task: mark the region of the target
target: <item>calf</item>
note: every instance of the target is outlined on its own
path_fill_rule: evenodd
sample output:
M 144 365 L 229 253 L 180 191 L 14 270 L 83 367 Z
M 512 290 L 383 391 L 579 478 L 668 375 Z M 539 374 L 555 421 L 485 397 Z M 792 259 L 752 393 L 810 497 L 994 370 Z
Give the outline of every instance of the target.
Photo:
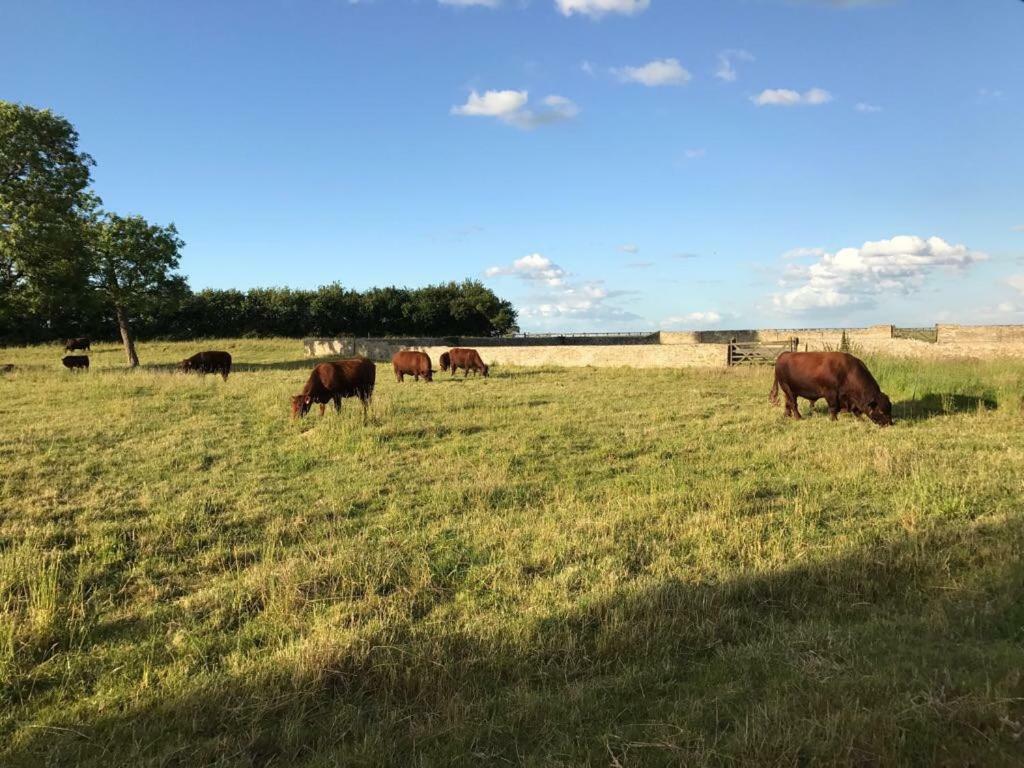
M 827 402 L 832 420 L 836 420 L 840 411 L 845 410 L 857 415 L 866 415 L 875 423 L 883 426 L 892 425 L 892 410 L 890 398 L 884 394 L 864 363 L 854 356 L 840 352 L 785 352 L 778 357 L 775 366 L 775 378 L 769 397 L 770 402 L 777 403 L 779 389 L 786 397 L 785 414 L 800 420 L 797 398 L 802 397 L 813 402 L 823 397 Z
M 88 370 L 89 368 L 89 357 L 85 355 L 67 355 L 62 358 L 62 364 L 67 368 L 71 370 L 81 369 Z
M 421 376 L 428 382 L 432 382 L 432 366 L 430 358 L 425 352 L 405 350 L 395 354 L 392 359 L 395 376 L 398 382 L 404 382 L 404 375 L 412 375 L 417 382 Z
M 80 338 L 76 338 L 66 339 L 64 349 L 65 351 L 86 350 L 91 350 L 91 343 L 89 337 L 82 337 Z
M 203 374 L 212 373 L 220 373 L 225 381 L 228 377 L 232 364 L 232 358 L 229 353 L 221 351 L 203 351 L 181 361 L 178 365 L 178 369 L 185 372 L 195 371 Z
M 486 378 L 489 374 L 489 367 L 484 362 L 476 349 L 464 348 L 454 348 L 444 353 L 440 356 L 440 365 L 442 372 L 450 369 L 452 377 L 460 367 L 464 370 L 464 376 L 468 376 L 470 370 L 481 373 Z
M 367 410 L 375 385 L 376 366 L 368 358 L 358 357 L 318 364 L 311 373 L 301 393 L 293 396 L 291 402 L 292 418 L 301 417 L 307 414 L 314 402 L 320 404 L 320 415 L 323 416 L 327 402 L 334 401 L 336 412 L 340 412 L 342 397 L 358 397 L 363 405 L 364 425 L 367 420 Z

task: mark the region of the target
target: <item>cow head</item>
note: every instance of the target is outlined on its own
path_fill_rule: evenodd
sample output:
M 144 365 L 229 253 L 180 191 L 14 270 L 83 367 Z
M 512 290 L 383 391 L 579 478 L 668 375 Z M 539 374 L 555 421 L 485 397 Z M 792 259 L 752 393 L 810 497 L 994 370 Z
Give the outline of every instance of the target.
M 424 374 L 424 378 L 426 382 L 432 382 L 432 370 L 428 367 L 425 373 Z
M 893 424 L 892 413 L 892 406 L 890 398 L 885 394 L 879 391 L 877 395 L 866 403 L 865 413 L 873 422 L 881 426 L 888 426 Z
M 484 364 L 482 374 L 485 378 L 489 376 L 489 366 L 486 364 Z
M 192 370 L 192 364 L 190 359 L 184 359 L 178 363 L 177 367 L 179 371 L 187 372 Z
M 306 415 L 310 409 L 313 401 L 311 396 L 302 394 L 298 394 L 291 397 L 291 410 L 292 418 L 300 418 Z
M 440 367 L 442 371 L 448 371 L 450 364 L 450 354 L 447 352 L 441 354 L 439 361 Z

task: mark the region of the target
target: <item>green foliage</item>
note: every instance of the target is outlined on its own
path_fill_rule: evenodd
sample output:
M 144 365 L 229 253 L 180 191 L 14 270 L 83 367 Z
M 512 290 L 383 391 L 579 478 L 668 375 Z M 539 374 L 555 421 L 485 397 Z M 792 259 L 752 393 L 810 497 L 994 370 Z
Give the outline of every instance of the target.
M 468 281 L 414 289 L 392 287 L 372 289 L 362 293 L 333 284 L 306 291 L 286 288 L 259 288 L 242 291 L 231 289 L 207 289 L 192 293 L 182 281 L 173 280 L 162 285 L 133 317 L 133 326 L 139 339 L 207 338 L 226 335 L 255 337 L 331 335 L 495 336 L 517 331 L 515 308 L 477 281 Z M 102 329 L 117 327 L 101 313 L 82 326 L 100 329 L 99 337 L 110 337 Z
M 1024 735 L 1024 522 L 1024 439 L 1021 429 L 1024 364 L 870 359 L 869 365 L 896 404 L 897 425 L 885 430 L 847 415 L 832 424 L 823 410 L 796 424 L 765 402 L 771 370 L 492 369 L 492 377 L 398 385 L 382 366 L 368 427 L 350 400 L 339 415 L 289 422 L 288 396 L 299 390 L 312 364 L 295 341 L 221 339 L 201 344 L 231 352 L 238 365 L 228 382 L 160 370 L 201 347 L 195 342 L 145 344 L 141 351 L 152 366 L 124 374 L 117 347 L 98 345 L 89 374 L 68 375 L 55 366 L 52 347 L 7 348 L 0 357 L 21 367 L 3 380 L 6 407 L 0 456 L 0 766 L 443 765 L 1019 766 Z
M 89 273 L 89 254 L 84 246 L 83 217 L 97 202 L 88 192 L 92 159 L 78 150 L 78 134 L 69 122 L 49 111 L 0 101 L 0 335 L 22 336 L 30 334 L 33 325 L 58 334 L 73 327 L 76 316 L 87 310 L 91 297 L 86 287 Z
M 148 311 L 165 300 L 167 296 L 180 296 L 184 283 L 183 278 L 174 274 L 179 262 L 179 251 L 184 244 L 173 224 L 165 227 L 151 224 L 140 216 L 121 217 L 115 214 L 106 214 L 95 221 L 92 227 L 91 249 L 94 261 L 92 267 L 92 286 L 108 306 L 124 308 L 131 316 Z

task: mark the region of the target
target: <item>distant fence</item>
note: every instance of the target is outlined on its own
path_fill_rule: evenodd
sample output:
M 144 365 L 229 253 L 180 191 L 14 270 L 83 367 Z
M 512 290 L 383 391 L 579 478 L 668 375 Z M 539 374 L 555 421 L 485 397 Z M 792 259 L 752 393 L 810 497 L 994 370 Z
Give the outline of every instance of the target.
M 729 342 L 727 362 L 728 366 L 747 365 L 772 365 L 783 352 L 792 351 L 797 351 L 799 342 L 796 336 L 786 341 L 774 342 L 739 342 L 735 340 Z
M 922 341 L 930 343 L 937 343 L 938 339 L 938 329 L 936 325 L 931 327 L 911 328 L 905 328 L 893 327 L 892 338 Z

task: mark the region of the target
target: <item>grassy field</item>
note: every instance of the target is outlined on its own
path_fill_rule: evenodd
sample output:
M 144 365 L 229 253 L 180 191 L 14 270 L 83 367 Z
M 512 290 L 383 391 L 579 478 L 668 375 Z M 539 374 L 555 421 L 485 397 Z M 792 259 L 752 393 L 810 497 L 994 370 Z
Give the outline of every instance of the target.
M 847 416 L 832 424 L 825 413 L 795 424 L 767 404 L 770 370 L 676 371 L 494 369 L 491 378 L 399 385 L 382 365 L 368 427 L 353 400 L 337 415 L 290 422 L 287 396 L 299 391 L 311 366 L 294 340 L 142 344 L 143 364 L 166 364 L 201 348 L 227 348 L 238 366 L 229 381 L 170 373 L 157 365 L 126 373 L 113 345 L 94 350 L 89 374 L 65 372 L 55 346 L 0 350 L 0 362 L 22 366 L 0 380 L 0 766 L 716 765 L 1022 765 L 1024 744 L 1024 363 L 869 362 L 896 405 L 897 425 L 885 430 Z

